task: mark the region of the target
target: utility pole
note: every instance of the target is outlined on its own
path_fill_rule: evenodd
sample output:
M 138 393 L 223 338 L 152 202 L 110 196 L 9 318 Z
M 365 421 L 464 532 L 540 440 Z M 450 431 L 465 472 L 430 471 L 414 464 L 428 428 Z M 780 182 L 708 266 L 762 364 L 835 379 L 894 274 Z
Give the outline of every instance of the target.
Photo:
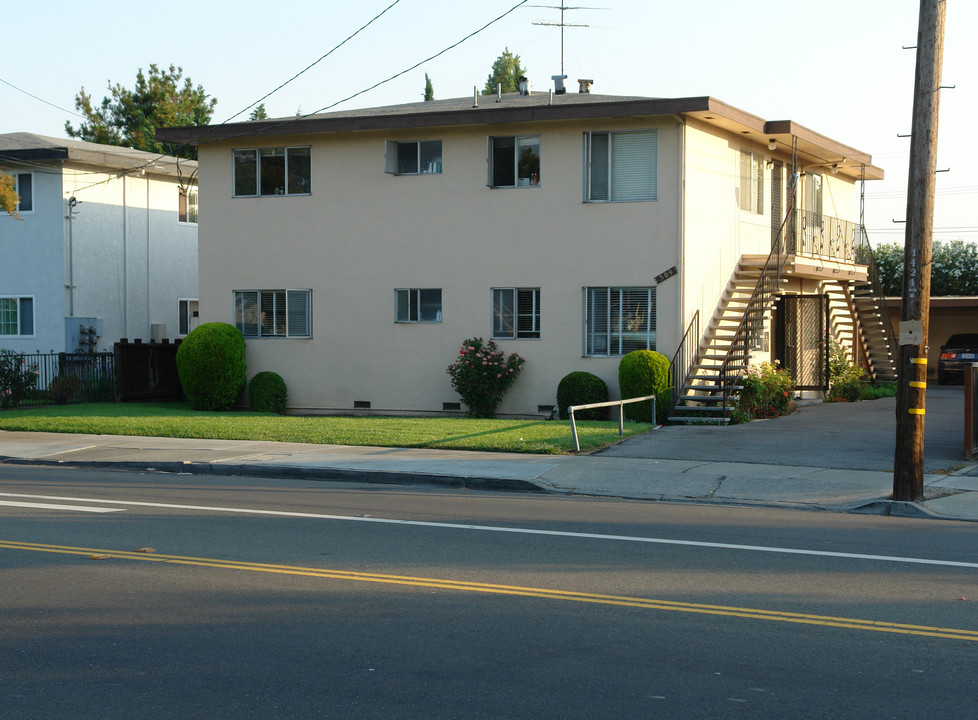
M 945 17 L 945 0 L 921 0 L 920 5 L 907 204 L 904 279 L 899 340 L 898 387 L 896 405 L 896 439 L 893 500 L 916 501 L 923 498 L 923 467 L 925 404 L 931 275 L 932 239 L 938 124 Z

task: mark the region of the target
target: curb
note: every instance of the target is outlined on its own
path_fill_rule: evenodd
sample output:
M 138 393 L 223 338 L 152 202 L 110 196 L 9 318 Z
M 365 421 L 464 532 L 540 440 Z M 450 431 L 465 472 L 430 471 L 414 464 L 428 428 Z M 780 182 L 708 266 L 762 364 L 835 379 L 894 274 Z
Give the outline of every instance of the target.
M 849 512 L 855 514 L 872 514 L 895 517 L 932 519 L 947 520 L 956 520 L 975 523 L 974 519 L 944 515 L 936 513 L 917 503 L 904 501 L 881 500 L 872 502 L 852 508 Z
M 84 470 L 109 469 L 139 472 L 157 472 L 223 476 L 251 476 L 374 484 L 409 485 L 429 485 L 448 488 L 476 490 L 487 490 L 544 494 L 552 493 L 547 488 L 527 480 L 473 476 L 448 476 L 429 473 L 412 473 L 360 470 L 320 467 L 247 464 L 218 464 L 187 461 L 166 461 L 155 463 L 124 461 L 113 462 L 103 461 L 71 461 L 28 459 L 0 456 L 0 463 L 33 466 L 62 467 L 73 467 Z

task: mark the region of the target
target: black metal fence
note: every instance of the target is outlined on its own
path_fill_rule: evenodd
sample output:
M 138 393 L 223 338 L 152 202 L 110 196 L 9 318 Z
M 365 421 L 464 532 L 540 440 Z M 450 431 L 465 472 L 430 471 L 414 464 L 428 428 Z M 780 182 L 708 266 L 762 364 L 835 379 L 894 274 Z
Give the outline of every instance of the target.
M 43 353 L 23 354 L 2 350 L 0 354 L 0 408 L 35 407 L 46 405 L 88 402 L 109 402 L 115 400 L 115 363 L 113 353 Z

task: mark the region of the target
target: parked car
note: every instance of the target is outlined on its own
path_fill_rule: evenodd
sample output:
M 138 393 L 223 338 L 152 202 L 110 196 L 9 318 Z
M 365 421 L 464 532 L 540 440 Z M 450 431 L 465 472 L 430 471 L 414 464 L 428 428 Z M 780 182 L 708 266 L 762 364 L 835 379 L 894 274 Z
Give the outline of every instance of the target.
M 965 366 L 978 362 L 978 333 L 953 334 L 941 348 L 938 370 L 938 384 L 944 385 L 950 382 L 958 383 L 963 382 Z

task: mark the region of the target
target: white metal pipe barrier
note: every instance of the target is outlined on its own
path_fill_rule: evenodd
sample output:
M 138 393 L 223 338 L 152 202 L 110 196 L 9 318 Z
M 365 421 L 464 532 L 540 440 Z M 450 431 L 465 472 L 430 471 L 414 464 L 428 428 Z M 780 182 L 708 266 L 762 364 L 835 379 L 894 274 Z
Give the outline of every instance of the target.
M 620 437 L 624 437 L 624 413 L 623 408 L 625 404 L 651 400 L 651 422 L 655 426 L 656 412 L 656 399 L 654 395 L 640 397 L 621 400 L 573 406 L 568 406 L 568 413 L 571 425 L 574 444 L 575 452 L 580 452 L 579 440 L 574 413 L 579 410 L 617 406 L 619 409 L 619 433 Z

